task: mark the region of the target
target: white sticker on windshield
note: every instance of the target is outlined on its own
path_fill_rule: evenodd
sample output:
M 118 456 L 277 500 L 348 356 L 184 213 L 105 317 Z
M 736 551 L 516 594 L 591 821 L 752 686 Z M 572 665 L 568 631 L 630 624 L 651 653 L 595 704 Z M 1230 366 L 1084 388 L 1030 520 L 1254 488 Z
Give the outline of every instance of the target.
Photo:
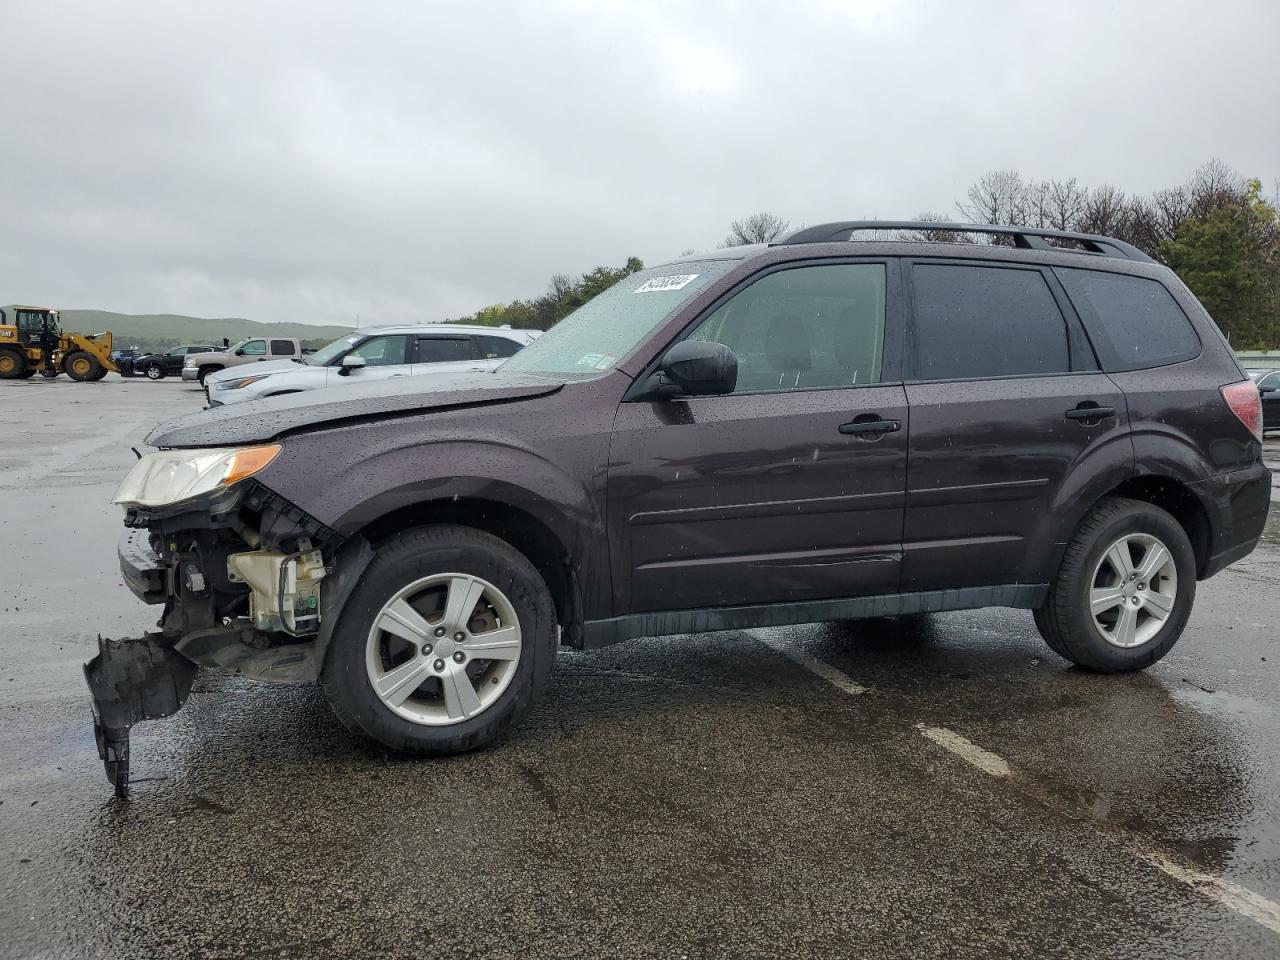
M 652 278 L 648 280 L 635 290 L 634 293 L 641 293 L 680 290 L 699 276 L 695 275 L 676 275 Z

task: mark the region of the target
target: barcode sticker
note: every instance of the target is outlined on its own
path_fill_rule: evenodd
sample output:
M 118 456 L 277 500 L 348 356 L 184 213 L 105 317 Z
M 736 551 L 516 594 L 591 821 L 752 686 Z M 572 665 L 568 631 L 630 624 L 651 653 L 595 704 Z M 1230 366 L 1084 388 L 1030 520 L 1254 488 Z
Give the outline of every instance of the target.
M 699 276 L 695 275 L 675 275 L 660 277 L 655 277 L 648 280 L 635 290 L 634 293 L 657 292 L 679 290 L 686 286 Z

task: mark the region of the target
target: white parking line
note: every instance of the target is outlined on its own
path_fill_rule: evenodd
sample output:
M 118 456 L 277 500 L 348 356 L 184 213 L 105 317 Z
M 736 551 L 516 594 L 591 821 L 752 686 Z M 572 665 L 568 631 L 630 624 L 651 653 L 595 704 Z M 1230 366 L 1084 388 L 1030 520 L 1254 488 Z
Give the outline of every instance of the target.
M 756 637 L 764 644 L 845 692 L 854 695 L 866 693 L 869 689 L 857 683 L 841 671 L 813 657 L 807 653 L 791 645 L 779 642 L 775 639 L 766 637 Z
M 1280 933 L 1280 905 L 1238 884 L 1175 862 L 1157 853 L 1143 849 L 1135 844 L 1128 847 L 1131 853 L 1204 896 L 1258 923 L 1276 933 Z M 1013 777 L 1013 768 L 1002 758 L 947 728 L 916 724 L 916 729 L 925 737 L 990 776 L 1008 779 Z M 868 688 L 857 683 L 844 673 L 796 647 L 768 637 L 757 637 L 762 643 L 847 693 L 857 695 L 868 692 Z
M 948 729 L 917 724 L 916 727 L 925 737 L 989 775 L 1000 777 L 1008 777 L 1012 775 L 1012 771 L 1008 763 L 1002 758 L 978 746 L 962 736 Z
M 1280 933 L 1280 905 L 1261 896 L 1246 888 L 1227 880 L 1175 863 L 1156 853 L 1137 851 L 1138 855 L 1168 875 L 1190 886 L 1204 896 L 1221 904 L 1255 921 L 1276 933 Z
M 1244 887 L 1232 882 L 1175 862 L 1157 853 L 1131 845 L 1130 851 L 1138 857 L 1156 867 L 1169 876 L 1185 884 L 1204 896 L 1266 927 L 1276 933 L 1280 933 L 1280 905 Z M 948 729 L 917 724 L 916 728 L 927 738 L 991 776 L 1007 778 L 1012 776 L 1012 767 L 1002 758 L 986 750 Z

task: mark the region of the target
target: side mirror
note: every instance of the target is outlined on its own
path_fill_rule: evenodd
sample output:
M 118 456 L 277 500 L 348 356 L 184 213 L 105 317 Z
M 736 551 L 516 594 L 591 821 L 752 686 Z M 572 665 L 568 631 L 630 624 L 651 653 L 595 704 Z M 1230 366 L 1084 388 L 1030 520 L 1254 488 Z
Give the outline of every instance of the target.
M 1270 394 L 1275 392 L 1280 388 L 1267 386 L 1269 387 L 1264 387 L 1259 390 L 1260 395 L 1265 395 Z
M 660 363 L 661 381 L 658 393 L 662 397 L 717 395 L 732 393 L 736 386 L 738 360 L 732 350 L 717 342 L 686 340 L 671 346 Z
M 362 368 L 366 366 L 366 360 L 359 356 L 347 355 L 342 359 L 338 373 L 343 376 L 348 376 L 355 370 Z
M 234 351 L 236 356 L 244 356 L 245 352 L 244 348 L 239 348 Z

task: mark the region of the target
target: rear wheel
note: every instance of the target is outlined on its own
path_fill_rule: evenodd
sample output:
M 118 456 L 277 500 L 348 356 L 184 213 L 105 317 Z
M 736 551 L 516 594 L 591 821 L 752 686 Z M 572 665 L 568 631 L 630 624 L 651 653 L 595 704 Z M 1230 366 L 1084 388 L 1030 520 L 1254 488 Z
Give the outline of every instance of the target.
M 558 648 L 554 606 L 544 582 L 530 561 L 503 540 L 471 528 L 441 525 L 411 530 L 382 545 L 340 614 L 322 674 L 323 687 L 336 715 L 347 727 L 397 751 L 429 755 L 460 753 L 481 747 L 509 733 L 545 688 Z
M 1108 497 L 1087 515 L 1068 546 L 1057 578 L 1051 586 L 1045 605 L 1035 612 L 1036 624 L 1053 651 L 1079 665 L 1105 674 L 1143 669 L 1161 659 L 1178 640 L 1190 614 L 1197 586 L 1194 551 L 1182 526 L 1167 512 L 1146 502 Z
M 153 380 L 161 380 L 165 375 L 163 368 L 159 363 L 151 363 L 145 369 L 145 374 L 148 379 Z
M 88 352 L 81 350 L 77 350 L 69 354 L 63 364 L 65 370 L 72 379 L 78 381 L 86 381 L 98 379 L 95 375 L 103 368 L 98 359 Z
M 12 349 L 2 349 L 0 353 L 0 379 L 22 379 L 29 375 L 27 371 L 28 367 L 25 355 L 20 351 Z

